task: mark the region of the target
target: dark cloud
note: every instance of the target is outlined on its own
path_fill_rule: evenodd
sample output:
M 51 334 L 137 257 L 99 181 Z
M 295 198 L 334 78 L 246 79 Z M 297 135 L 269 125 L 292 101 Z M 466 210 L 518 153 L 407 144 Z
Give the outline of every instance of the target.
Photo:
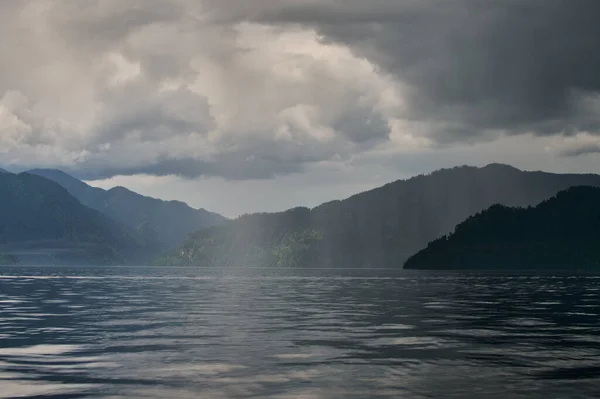
M 264 179 L 272 178 L 277 175 L 283 175 L 302 171 L 302 163 L 284 162 L 276 159 L 245 157 L 241 157 L 237 154 L 231 156 L 226 156 L 212 162 L 191 158 L 185 158 L 179 159 L 166 157 L 146 164 L 129 167 L 95 167 L 90 164 L 83 168 L 78 167 L 68 171 L 79 178 L 86 180 L 98 180 L 120 175 L 126 175 L 147 174 L 157 176 L 164 176 L 175 175 L 190 179 L 201 177 L 219 176 L 231 180 Z
M 389 134 L 389 128 L 385 119 L 379 114 L 375 113 L 372 109 L 360 108 L 355 108 L 338 119 L 337 123 L 333 123 L 333 128 L 338 131 L 354 143 L 363 144 L 363 145 L 374 142 L 386 140 Z
M 577 108 L 579 96 L 600 92 L 600 54 L 598 50 L 600 2 L 595 0 L 464 0 L 404 2 L 385 0 L 367 2 L 339 1 L 308 3 L 264 11 L 258 18 L 272 24 L 295 23 L 315 27 L 327 40 L 347 44 L 357 53 L 370 59 L 415 89 L 409 105 L 411 118 L 441 122 L 464 128 L 464 135 L 472 135 L 487 129 L 504 129 L 512 133 L 533 132 L 537 134 L 569 133 L 580 130 L 600 131 L 599 110 L 584 112 Z M 461 139 L 451 134 L 450 139 Z M 444 140 L 442 129 L 439 139 Z
M 600 144 L 588 144 L 590 145 L 581 146 L 574 149 L 565 150 L 560 152 L 561 155 L 570 157 L 574 157 L 583 155 L 600 153 Z

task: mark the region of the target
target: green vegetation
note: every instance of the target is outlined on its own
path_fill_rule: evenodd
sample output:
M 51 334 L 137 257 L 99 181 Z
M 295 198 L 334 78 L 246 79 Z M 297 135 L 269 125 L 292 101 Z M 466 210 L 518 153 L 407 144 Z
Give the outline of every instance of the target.
M 482 168 L 462 167 L 447 169 L 397 182 L 353 196 L 343 201 L 332 201 L 312 209 L 298 208 L 279 213 L 246 215 L 232 221 L 191 234 L 178 249 L 158 259 L 155 263 L 159 265 L 210 266 L 349 267 L 401 267 L 409 257 L 425 247 L 432 240 L 450 232 L 464 219 L 497 203 L 514 206 L 534 205 L 571 186 L 580 185 L 600 186 L 600 175 L 560 175 L 538 172 L 524 172 L 508 166 L 494 164 Z
M 299 264 L 313 264 L 319 262 L 315 255 L 319 253 L 318 246 L 323 238 L 323 234 L 319 231 L 314 229 L 305 229 L 297 232 L 291 232 L 284 235 L 278 245 L 274 246 L 272 253 L 274 259 L 274 263 L 278 266 L 283 267 L 292 267 Z
M 208 228 L 192 234 L 177 251 L 159 259 L 155 263 L 159 265 L 173 265 L 191 266 L 195 265 L 212 266 L 280 266 L 284 267 L 312 260 L 322 239 L 322 235 L 317 229 L 311 228 L 306 224 L 307 208 L 298 208 L 276 214 L 266 214 L 246 215 L 217 227 Z
M 431 242 L 428 247 L 410 258 L 406 263 L 405 268 L 412 269 L 577 269 L 600 268 L 600 188 L 590 187 L 573 187 L 544 202 L 533 208 L 512 208 L 496 205 L 467 219 L 457 227 L 454 233 Z

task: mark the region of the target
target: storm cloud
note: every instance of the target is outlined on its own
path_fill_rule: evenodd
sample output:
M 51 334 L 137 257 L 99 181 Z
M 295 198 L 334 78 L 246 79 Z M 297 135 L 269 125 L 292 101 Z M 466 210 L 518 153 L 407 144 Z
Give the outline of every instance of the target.
M 598 49 L 600 3 L 593 0 L 537 0 L 513 1 L 452 0 L 443 2 L 430 0 L 410 1 L 379 0 L 370 2 L 334 0 L 327 2 L 305 2 L 278 9 L 266 9 L 257 19 L 275 24 L 290 23 L 313 27 L 329 41 L 347 45 L 354 53 L 365 57 L 412 88 L 407 116 L 415 119 L 447 122 L 462 127 L 464 135 L 477 134 L 486 129 L 499 129 L 511 134 L 530 132 L 538 134 L 573 134 L 579 131 L 597 132 L 600 126 L 598 103 L 590 104 L 600 91 L 600 55 Z M 443 130 L 435 132 L 438 140 L 460 140 L 462 134 L 447 134 Z
M 57 166 L 88 180 L 123 175 L 175 175 L 191 179 L 207 175 L 233 180 L 264 179 L 301 172 L 308 167 L 333 162 L 341 165 L 380 154 L 393 157 L 522 135 L 552 139 L 542 145 L 560 158 L 598 152 L 600 128 L 600 57 L 598 50 L 600 3 L 594 0 L 447 0 L 275 0 L 118 0 L 72 1 L 32 0 L 0 3 L 0 163 L 10 168 Z

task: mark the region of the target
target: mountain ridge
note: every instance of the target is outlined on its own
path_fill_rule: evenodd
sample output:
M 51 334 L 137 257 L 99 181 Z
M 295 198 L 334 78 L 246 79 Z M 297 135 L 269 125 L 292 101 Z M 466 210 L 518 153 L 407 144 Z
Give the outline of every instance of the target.
M 453 233 L 430 242 L 427 247 L 409 258 L 405 264 L 405 269 L 450 270 L 472 269 L 479 270 L 490 270 L 515 269 L 519 270 L 540 269 L 600 269 L 600 196 L 600 188 L 587 186 L 574 186 L 560 192 L 555 196 L 533 207 L 508 207 L 496 204 L 481 212 L 470 217 L 458 225 Z
M 156 252 L 161 252 L 171 250 L 181 243 L 188 234 L 194 231 L 219 224 L 228 219 L 216 213 L 210 212 L 204 209 L 195 209 L 181 201 L 167 201 L 143 195 L 121 186 L 114 187 L 108 190 L 92 186 L 58 169 L 33 169 L 27 172 L 55 181 L 66 189 L 83 204 L 93 209 L 100 211 L 113 219 L 139 232 L 154 247 Z
M 525 206 L 534 205 L 571 186 L 580 185 L 600 186 L 600 176 L 592 174 L 556 174 L 538 171 L 522 171 L 509 165 L 490 164 L 483 167 L 462 166 L 438 170 L 431 173 L 389 183 L 383 186 L 353 195 L 343 200 L 330 201 L 310 209 L 301 207 L 282 212 L 245 215 L 223 225 L 192 233 L 177 250 L 157 260 L 155 264 L 196 266 L 217 265 L 270 265 L 338 267 L 401 267 L 410 256 L 422 249 L 431 241 L 449 232 L 466 218 L 496 203 L 512 206 Z
M 70 262 L 104 264 L 121 264 L 137 258 L 145 249 L 135 233 L 97 211 L 84 206 L 63 187 L 52 181 L 36 175 L 27 173 L 2 173 L 0 177 L 0 194 L 4 204 L 0 209 L 0 252 L 6 260 L 19 251 L 19 256 L 45 253 L 49 256 L 57 258 L 66 263 Z

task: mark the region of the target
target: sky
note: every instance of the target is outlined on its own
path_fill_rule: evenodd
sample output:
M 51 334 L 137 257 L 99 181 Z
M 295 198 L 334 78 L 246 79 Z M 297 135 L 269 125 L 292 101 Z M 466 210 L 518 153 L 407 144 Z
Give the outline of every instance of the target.
M 598 50 L 600 2 L 596 0 L 24 0 L 0 2 L 0 167 L 17 171 L 35 167 L 59 168 L 98 187 L 122 185 L 141 193 L 167 199 L 175 199 L 231 217 L 250 212 L 281 210 L 296 206 L 313 206 L 400 179 L 446 167 L 504 162 L 526 170 L 600 173 L 600 54 Z

